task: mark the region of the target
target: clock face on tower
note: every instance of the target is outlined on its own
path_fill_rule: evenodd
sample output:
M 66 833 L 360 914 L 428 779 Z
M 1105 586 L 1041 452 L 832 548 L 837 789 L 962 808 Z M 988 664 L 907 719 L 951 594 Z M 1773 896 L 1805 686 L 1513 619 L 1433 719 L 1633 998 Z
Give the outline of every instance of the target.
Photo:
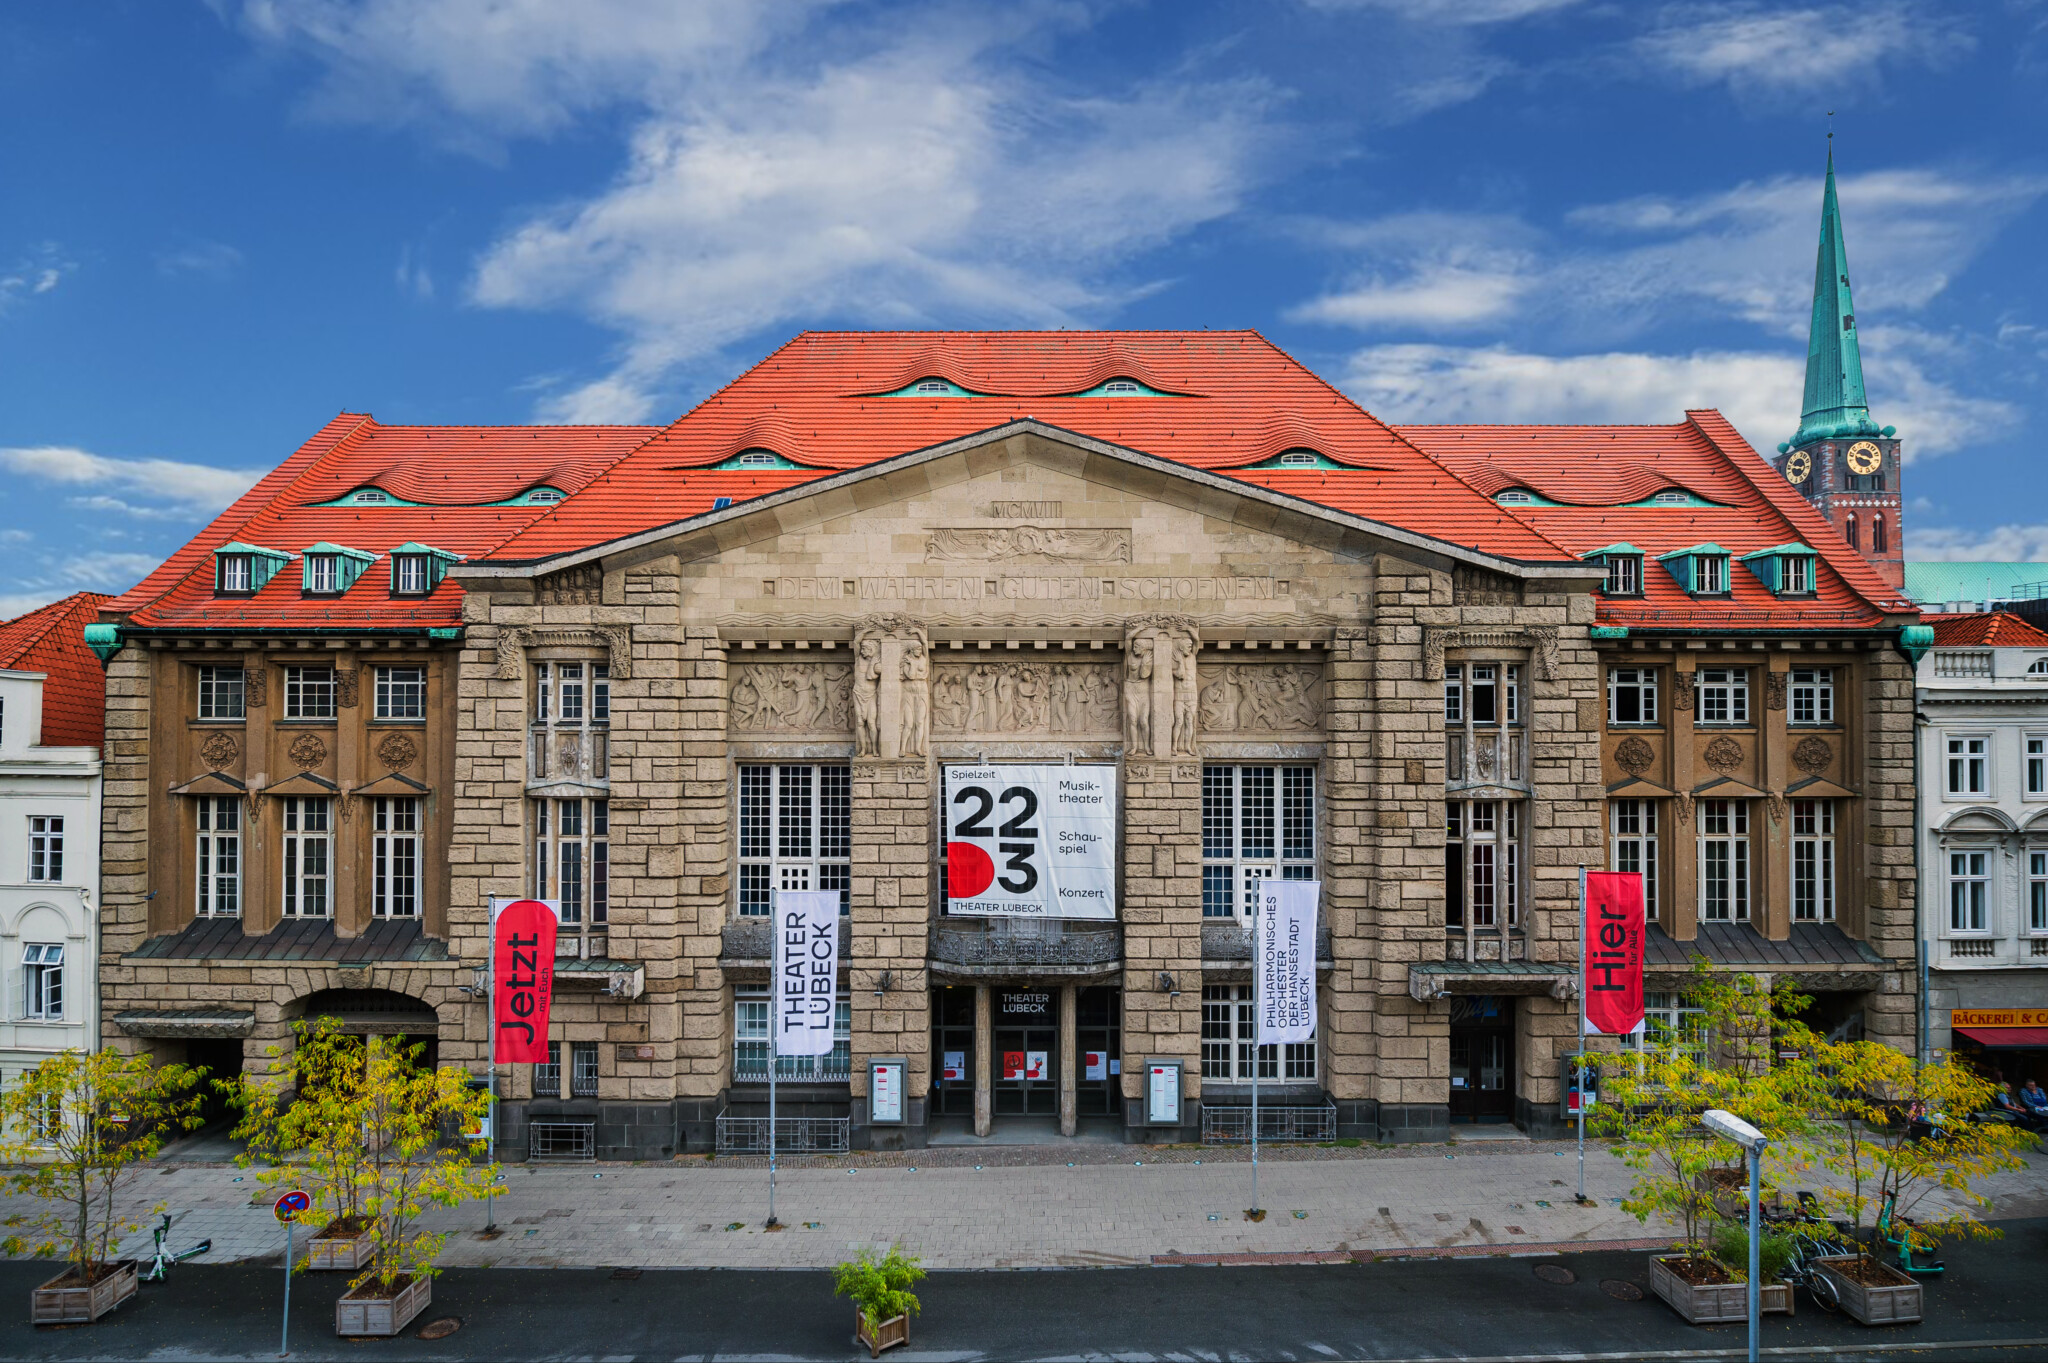
M 1783 466 L 1783 473 L 1790 483 L 1796 485 L 1803 484 L 1812 473 L 1812 457 L 1809 451 L 1797 450 L 1790 455 Z
M 1846 462 L 1851 472 L 1860 476 L 1867 476 L 1878 471 L 1882 461 L 1881 451 L 1875 443 L 1867 441 L 1859 441 L 1851 446 L 1846 453 Z

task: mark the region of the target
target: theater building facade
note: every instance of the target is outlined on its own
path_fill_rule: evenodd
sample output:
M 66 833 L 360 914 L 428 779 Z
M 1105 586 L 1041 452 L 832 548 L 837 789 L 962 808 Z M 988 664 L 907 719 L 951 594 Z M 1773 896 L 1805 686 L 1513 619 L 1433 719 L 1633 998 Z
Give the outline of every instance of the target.
M 1912 1044 L 1911 610 L 1715 413 L 1633 428 L 1388 428 L 1251 333 L 806 334 L 667 428 L 395 428 L 343 417 L 102 619 L 96 640 L 110 661 L 104 1026 L 110 1042 L 259 1071 L 302 1017 L 427 1040 L 439 1061 L 486 1069 L 485 946 L 492 898 L 538 896 L 562 913 L 550 1064 L 500 1068 L 503 1155 L 642 1157 L 747 1146 L 766 1114 L 770 1065 L 793 1140 L 865 1148 L 1111 1127 L 1132 1141 L 1225 1139 L 1241 1131 L 1253 1081 L 1287 1130 L 1395 1141 L 1440 1138 L 1465 1121 L 1561 1131 L 1559 1077 L 1574 1034 L 1578 869 L 1642 869 L 1651 887 L 1654 999 L 1675 1019 L 1690 959 L 1802 979 L 1830 1027 Z M 775 893 L 836 889 L 842 902 L 839 1046 L 825 1057 L 771 1057 L 767 991 Z M 1311 1044 L 1253 1047 L 1248 907 L 1265 877 L 1319 882 L 1319 1027 Z M 1107 868 L 1099 889 L 1016 916 L 964 905 L 991 875 L 1022 895 L 1058 857 Z M 1051 835 L 1059 792 L 1086 790 L 1091 834 Z M 947 846 L 994 827 L 995 860 L 981 873 Z M 874 1061 L 900 1062 L 901 1093 L 871 1093 Z

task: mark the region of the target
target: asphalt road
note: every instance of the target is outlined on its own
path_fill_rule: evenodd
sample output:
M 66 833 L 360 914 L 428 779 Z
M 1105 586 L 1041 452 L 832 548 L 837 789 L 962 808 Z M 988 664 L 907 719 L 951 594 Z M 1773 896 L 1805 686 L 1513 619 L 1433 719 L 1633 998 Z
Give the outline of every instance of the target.
M 1644 1282 L 1642 1253 L 1587 1253 L 1543 1258 L 1385 1261 L 1345 1266 L 1195 1267 L 934 1273 L 924 1282 L 910 1347 L 884 1355 L 890 1360 L 1185 1359 L 1695 1359 L 1742 1356 L 1743 1327 L 1688 1327 L 1653 1297 L 1625 1302 L 1602 1290 L 1602 1279 Z M 433 1304 L 400 1340 L 344 1342 L 331 1333 L 340 1275 L 300 1276 L 293 1284 L 293 1359 L 758 1359 L 799 1360 L 852 1358 L 850 1305 L 831 1296 L 829 1275 L 807 1271 L 649 1270 L 628 1278 L 603 1270 L 451 1270 L 435 1281 Z M 1768 1358 L 2048 1359 L 2048 1219 L 2006 1223 L 2004 1240 L 1949 1249 L 1949 1275 L 1929 1286 L 1926 1323 L 1875 1329 L 1817 1312 L 1802 1296 L 1798 1318 L 1766 1317 L 1764 1343 Z M 0 1333 L 0 1357 L 11 1359 L 276 1359 L 282 1268 L 185 1265 L 95 1326 L 38 1330 L 25 1324 L 28 1290 L 51 1271 L 45 1264 L 0 1263 L 0 1292 L 19 1306 Z M 452 1315 L 462 1328 L 436 1342 L 417 1339 L 419 1325 Z M 1534 1271 L 1545 1264 L 1570 1268 L 1577 1281 L 1552 1285 Z

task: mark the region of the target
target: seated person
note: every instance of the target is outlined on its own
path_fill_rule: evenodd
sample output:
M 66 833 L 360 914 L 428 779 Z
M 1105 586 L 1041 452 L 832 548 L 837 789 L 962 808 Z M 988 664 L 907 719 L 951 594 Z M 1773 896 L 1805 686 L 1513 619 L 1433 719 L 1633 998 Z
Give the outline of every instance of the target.
M 1994 1093 L 1993 1100 L 1995 1109 L 2008 1120 L 2032 1129 L 2039 1129 L 2041 1122 L 2018 1101 L 2009 1082 L 1999 1084 Z
M 2023 1086 L 2018 1095 L 2019 1101 L 2029 1112 L 2037 1117 L 2048 1116 L 2048 1090 L 2044 1090 L 2031 1076 Z

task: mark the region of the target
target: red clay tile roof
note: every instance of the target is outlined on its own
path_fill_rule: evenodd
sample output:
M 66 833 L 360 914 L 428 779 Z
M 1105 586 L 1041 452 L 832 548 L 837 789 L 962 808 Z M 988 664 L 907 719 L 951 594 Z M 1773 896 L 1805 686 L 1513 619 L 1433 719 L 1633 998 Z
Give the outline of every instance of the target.
M 1924 614 L 1921 621 L 1933 626 L 1935 647 L 2048 647 L 2048 634 L 2010 611 L 1981 613 Z
M 100 747 L 103 739 L 105 669 L 83 639 L 84 627 L 98 620 L 100 609 L 112 598 L 99 593 L 81 592 L 0 624 L 0 668 L 44 673 L 41 745 Z

